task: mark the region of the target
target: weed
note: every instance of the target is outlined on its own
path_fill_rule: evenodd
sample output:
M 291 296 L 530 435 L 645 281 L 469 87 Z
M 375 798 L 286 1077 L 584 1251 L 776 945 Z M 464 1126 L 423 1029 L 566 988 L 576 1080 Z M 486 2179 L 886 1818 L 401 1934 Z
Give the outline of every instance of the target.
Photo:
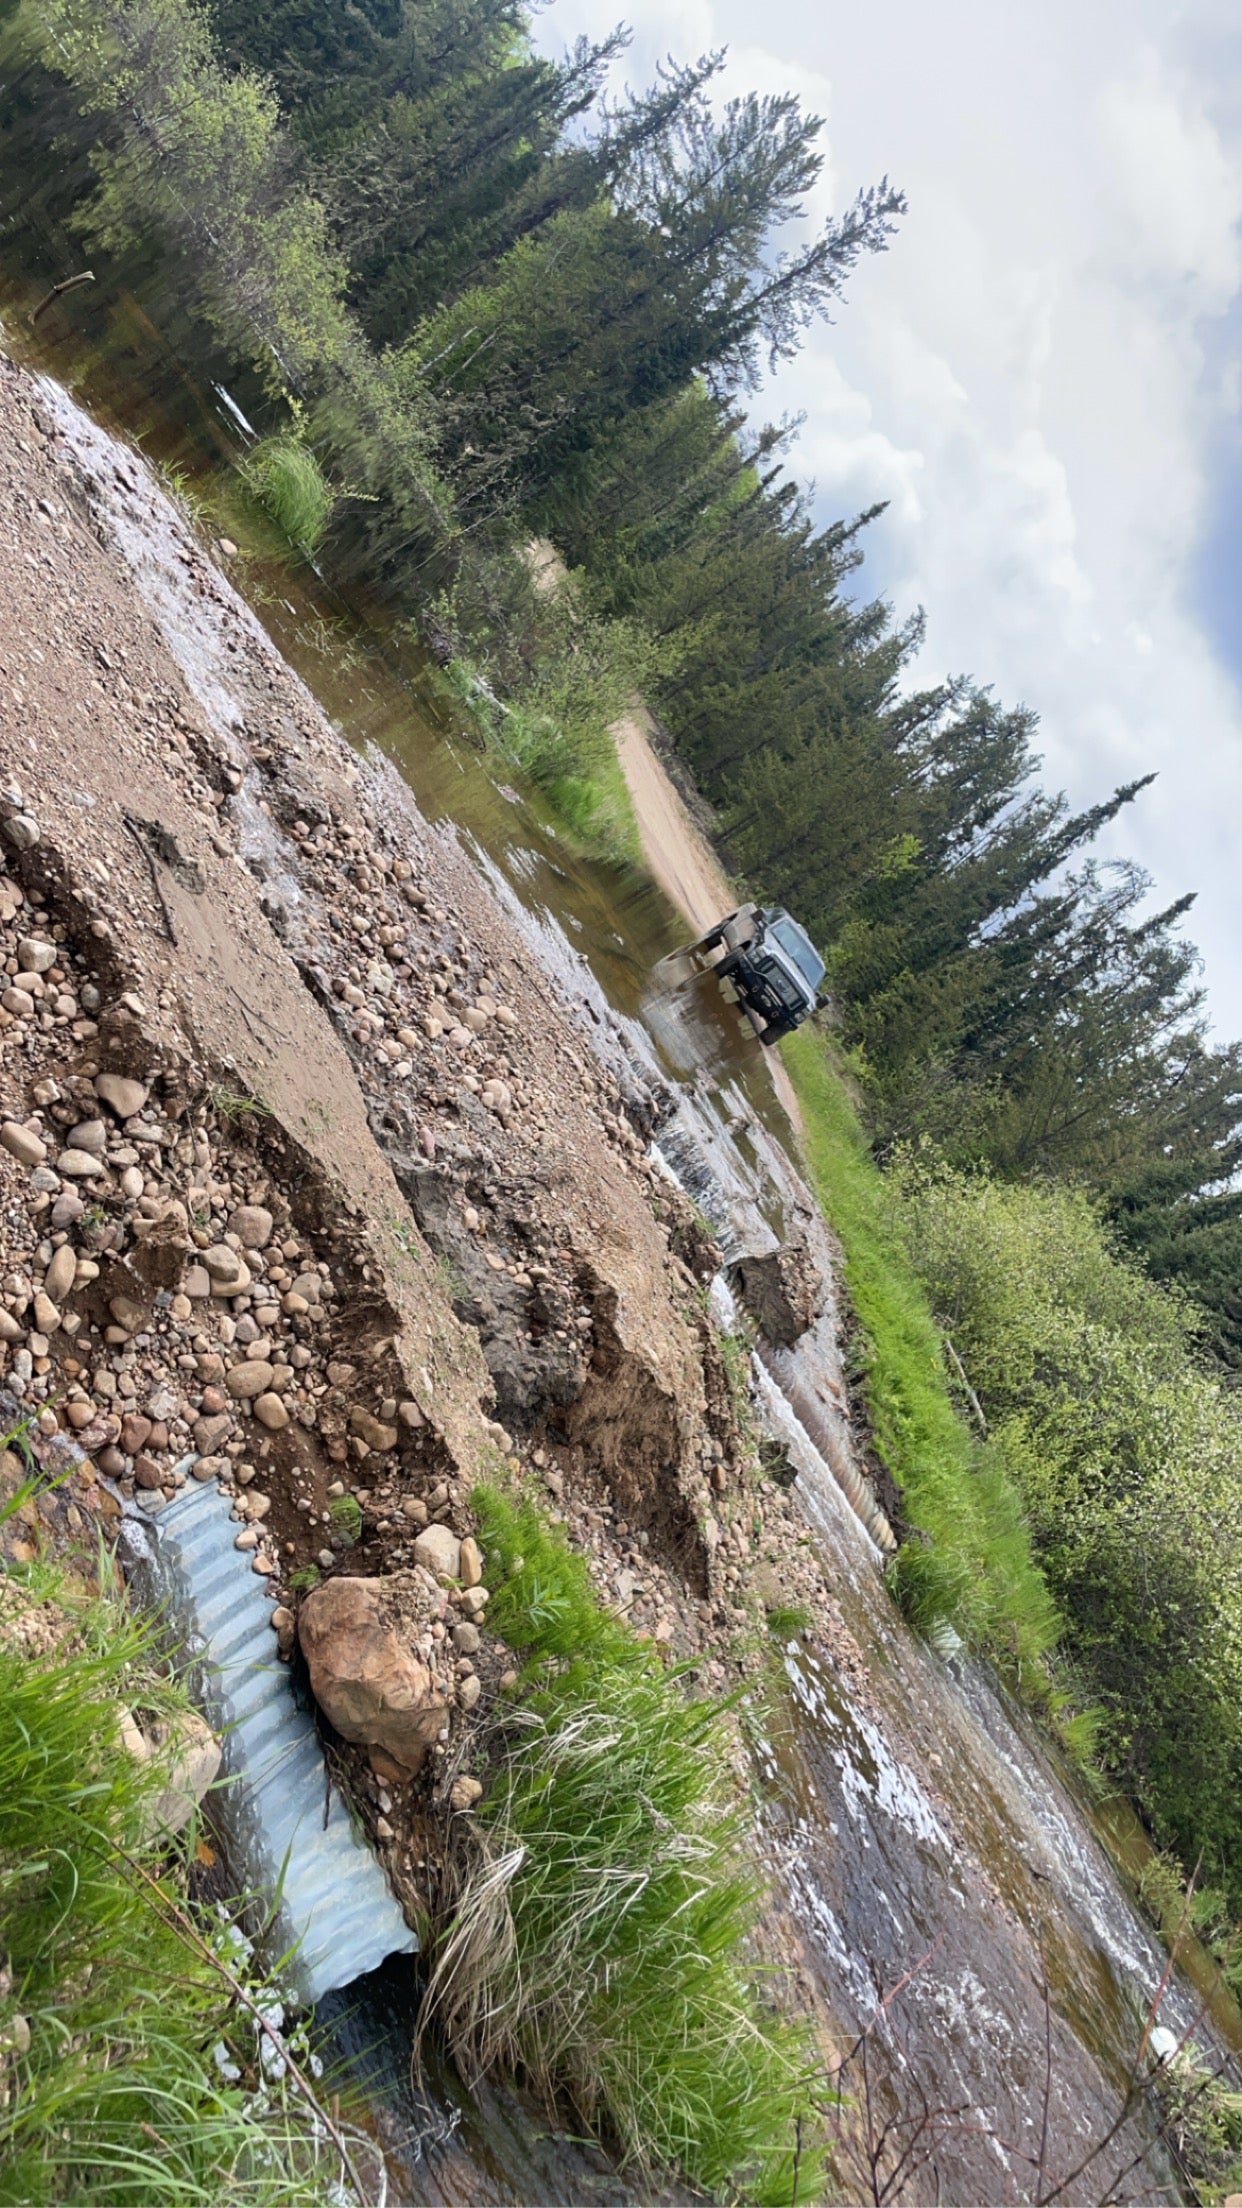
M 321 1583 L 322 1574 L 319 1567 L 312 1563 L 297 1568 L 289 1576 L 289 1586 L 295 1593 L 302 1594 L 308 1593 Z
M 1099 1746 L 1104 1714 L 1097 1705 L 1075 1706 L 1066 1698 L 1051 1711 L 1056 1734 L 1065 1753 L 1078 1767 L 1081 1776 L 1090 1783 L 1099 1784 L 1098 1771 Z
M 494 1591 L 488 1626 L 525 1653 L 529 1698 L 505 1715 L 498 1762 L 478 1821 L 483 1840 L 438 1958 L 432 2002 L 464 2060 L 522 2070 L 549 2107 L 569 2102 L 583 2124 L 612 2134 L 629 2164 L 678 2166 L 695 2185 L 773 2203 L 818 2197 L 824 2175 L 814 2105 L 822 2084 L 809 2035 L 772 2012 L 763 1982 L 743 1958 L 759 1905 L 739 1813 L 722 1797 L 717 1774 L 728 1766 L 721 1709 L 709 1700 L 694 1700 L 628 1628 L 598 1605 L 583 1564 L 532 1507 L 485 1486 L 474 1497 Z
M 810 1628 L 811 1614 L 805 1605 L 777 1602 L 766 1607 L 766 1621 L 769 1634 L 777 1641 L 784 1641 L 801 1634 Z
M 216 1084 L 208 1090 L 208 1100 L 210 1107 L 217 1117 L 231 1123 L 241 1122 L 249 1118 L 270 1118 L 274 1116 L 270 1106 L 258 1097 L 235 1091 L 224 1085 Z
M 363 1513 L 357 1498 L 351 1494 L 345 1494 L 331 1499 L 329 1506 L 329 1515 L 334 1528 L 350 1542 L 355 1543 L 360 1538 L 363 1528 Z
M 1172 1853 L 1154 1848 L 1144 1861 L 1135 1883 L 1139 1900 L 1172 1951 L 1188 1935 L 1199 1941 L 1217 1964 L 1226 1983 L 1237 1993 L 1242 1990 L 1242 1933 L 1230 1914 L 1228 1897 L 1218 1888 L 1199 1885 Z
M 210 496 L 205 494 L 198 483 L 186 470 L 172 462 L 160 462 L 159 472 L 165 487 L 181 510 L 192 527 L 201 534 L 209 534 L 212 526 L 212 502 Z
M 1217 2200 L 1235 2196 L 1242 2183 L 1242 2093 L 1232 2089 L 1218 2069 L 1211 2069 L 1192 2042 L 1181 2048 L 1157 2070 L 1152 2084 L 1161 2109 L 1162 2129 L 1174 2147 L 1180 2164 L 1193 2182 L 1193 2197 Z
M 318 612 L 312 612 L 300 622 L 294 634 L 301 647 L 333 662 L 337 674 L 354 672 L 365 663 L 352 625 L 342 619 L 330 620 Z
M 471 1295 L 469 1284 L 460 1268 L 452 1259 L 442 1255 L 437 1259 L 435 1270 L 437 1286 L 448 1301 L 454 1304 L 469 1300 Z

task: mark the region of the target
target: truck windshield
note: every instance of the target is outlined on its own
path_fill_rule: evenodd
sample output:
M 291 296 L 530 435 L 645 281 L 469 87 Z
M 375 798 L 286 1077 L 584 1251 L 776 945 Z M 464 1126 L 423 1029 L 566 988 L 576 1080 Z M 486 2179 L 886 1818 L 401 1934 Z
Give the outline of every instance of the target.
M 817 990 L 825 972 L 825 966 L 802 928 L 788 916 L 783 916 L 772 923 L 769 932 L 802 974 L 810 990 Z

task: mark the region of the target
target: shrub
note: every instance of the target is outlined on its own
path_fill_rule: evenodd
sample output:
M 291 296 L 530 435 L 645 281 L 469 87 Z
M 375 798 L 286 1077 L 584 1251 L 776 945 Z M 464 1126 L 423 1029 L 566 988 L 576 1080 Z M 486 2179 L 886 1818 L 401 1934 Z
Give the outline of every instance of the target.
M 525 1652 L 529 1696 L 507 1714 L 479 1823 L 483 1839 L 437 1963 L 432 2000 L 462 2058 L 482 2068 L 496 2061 L 524 2073 L 550 2108 L 567 2101 L 583 2122 L 612 2136 L 628 2164 L 674 2166 L 706 2190 L 771 2203 L 818 2197 L 823 2176 L 814 2045 L 802 2027 L 779 2018 L 747 1953 L 761 1898 L 744 1851 L 741 1816 L 722 1799 L 717 1773 L 728 1767 L 722 1712 L 710 1701 L 694 1701 L 627 1627 L 597 1603 L 583 1565 L 533 1510 L 492 1487 L 475 1495 L 494 1593 L 488 1624 Z
M 1099 1747 L 1110 1771 L 1136 1799 L 1160 1840 L 1224 1889 L 1232 1914 L 1242 1914 L 1242 1404 L 1198 1359 L 1190 1307 L 1125 1261 L 1083 1196 L 1052 1186 L 1009 1186 L 915 1158 L 904 1161 L 900 1182 L 910 1250 L 953 1334 L 1026 1505 L 1041 1560 L 1066 1618 L 1067 1646 L 1090 1695 L 1101 1705 Z

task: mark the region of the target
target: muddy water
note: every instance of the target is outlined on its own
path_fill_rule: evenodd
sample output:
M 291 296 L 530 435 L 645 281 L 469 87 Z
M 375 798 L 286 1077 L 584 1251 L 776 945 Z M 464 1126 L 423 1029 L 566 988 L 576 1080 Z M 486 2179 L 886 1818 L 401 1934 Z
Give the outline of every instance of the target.
M 1135 1912 L 1067 1779 L 982 1670 L 919 1645 L 899 1621 L 882 1581 L 887 1528 L 852 1453 L 836 1311 L 831 1303 L 798 1348 L 754 1361 L 755 1403 L 796 1469 L 809 1525 L 840 1607 L 840 1633 L 829 1652 L 791 1640 L 783 1653 L 788 1693 L 756 1718 L 759 1827 L 803 1968 L 828 1999 L 842 2052 L 866 2035 L 850 2066 L 841 2152 L 842 2191 L 909 2201 L 1097 2200 L 1166 2198 L 1173 2175 L 1149 2145 L 1151 2116 L 1141 2103 L 1099 2155 L 1091 2152 L 1115 2124 L 1164 1957 Z M 784 1145 L 788 1132 L 758 1051 L 714 988 L 672 955 L 683 928 L 641 875 L 569 855 L 535 796 L 490 773 L 450 695 L 364 604 L 343 605 L 316 577 L 255 556 L 232 571 L 274 639 L 354 743 L 381 749 L 408 780 L 425 812 L 464 840 L 605 1056 L 671 1105 L 659 1137 L 661 1159 L 711 1217 L 728 1260 L 772 1250 L 796 1216 L 812 1240 L 823 1232 Z M 601 2157 L 546 2134 L 510 2096 L 470 2096 L 447 2074 L 409 2083 L 409 1980 L 390 1971 L 352 1990 L 339 2025 L 343 2045 L 365 2062 L 400 2198 L 443 2203 L 629 2199 Z M 70 383 L 94 416 L 204 488 L 217 489 L 241 448 L 253 396 L 187 372 L 146 306 L 104 290 L 44 319 L 38 363 Z M 113 522 L 188 677 L 213 712 L 229 714 L 221 656 L 160 584 L 158 499 L 113 502 Z M 1193 1987 L 1177 1976 L 1164 1995 L 1163 2022 L 1242 2049 L 1242 2021 L 1223 2003 L 1209 2020 Z M 24 316 L 45 285 L 12 264 L 0 302 L 13 350 L 31 352 Z M 104 469 L 108 450 L 68 400 L 54 400 L 88 467 Z M 715 1298 L 727 1323 L 731 1293 L 722 1275 Z

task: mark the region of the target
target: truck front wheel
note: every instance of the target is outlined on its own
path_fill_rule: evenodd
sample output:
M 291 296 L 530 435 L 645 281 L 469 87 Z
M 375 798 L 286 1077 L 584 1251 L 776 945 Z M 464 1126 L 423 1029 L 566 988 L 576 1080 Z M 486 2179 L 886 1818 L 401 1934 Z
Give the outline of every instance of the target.
M 685 955 L 696 955 L 716 949 L 723 942 L 726 923 L 722 921 L 694 942 L 686 946 Z

